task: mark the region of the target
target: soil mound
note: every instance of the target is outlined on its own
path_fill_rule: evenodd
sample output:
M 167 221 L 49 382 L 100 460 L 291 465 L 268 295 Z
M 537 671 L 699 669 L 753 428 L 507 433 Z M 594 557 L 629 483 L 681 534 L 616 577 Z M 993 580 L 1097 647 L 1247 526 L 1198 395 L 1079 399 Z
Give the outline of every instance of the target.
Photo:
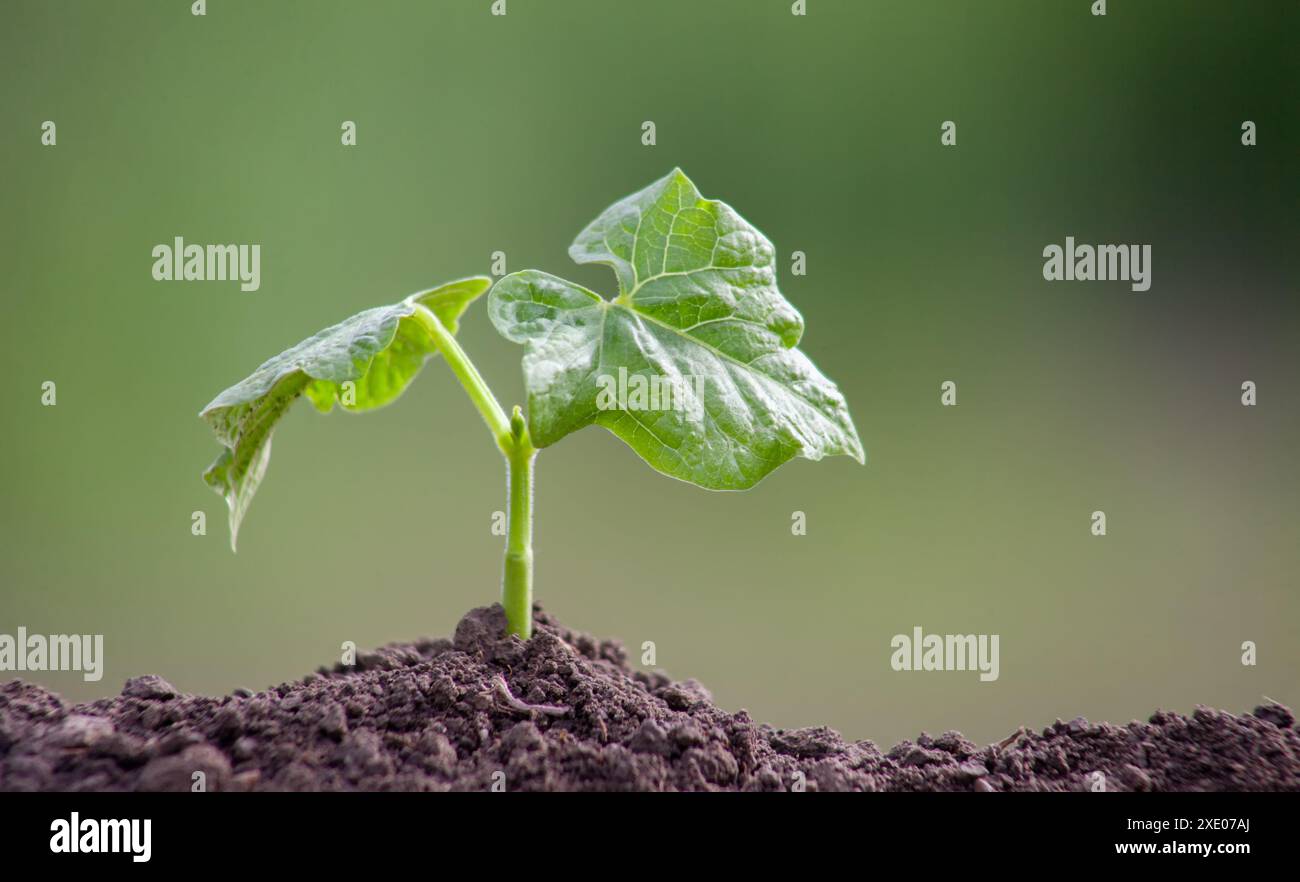
M 354 667 L 337 666 L 261 693 L 213 697 L 183 695 L 157 675 L 131 679 L 120 696 L 72 707 L 44 688 L 14 680 L 0 687 L 0 790 L 191 790 L 199 771 L 207 790 L 718 790 L 898 791 L 913 790 L 1300 790 L 1300 732 L 1289 709 L 1272 703 L 1240 717 L 1202 707 L 1189 717 L 1159 711 L 1146 722 L 1119 726 L 1074 719 L 981 748 L 955 732 L 903 742 L 883 754 L 870 741 L 846 742 L 828 727 L 780 730 L 719 709 L 699 683 L 631 669 L 621 644 L 570 631 L 538 608 L 534 640 L 504 638 L 504 613 L 496 606 L 473 610 L 460 621 L 453 638 L 394 645 L 360 655 Z

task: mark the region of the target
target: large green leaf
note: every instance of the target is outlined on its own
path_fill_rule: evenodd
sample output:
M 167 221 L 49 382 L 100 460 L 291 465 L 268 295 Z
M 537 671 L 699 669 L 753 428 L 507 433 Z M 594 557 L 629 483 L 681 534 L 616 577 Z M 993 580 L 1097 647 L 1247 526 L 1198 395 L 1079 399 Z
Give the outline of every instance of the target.
M 530 433 L 536 446 L 546 446 L 593 422 L 610 429 L 656 470 L 710 489 L 746 489 L 795 455 L 815 460 L 842 453 L 864 462 L 863 451 L 842 394 L 796 347 L 804 330 L 802 318 L 777 290 L 773 244 L 723 202 L 704 199 L 680 169 L 610 207 L 579 235 L 569 250 L 577 263 L 608 263 L 617 274 L 621 294 L 611 302 L 574 283 L 537 271 L 517 272 L 498 281 L 489 296 L 490 317 L 506 338 L 525 345 L 523 364 L 528 396 Z M 674 392 L 655 400 L 612 393 L 611 382 L 625 387 L 657 385 Z
M 419 303 L 430 309 L 451 333 L 456 333 L 459 318 L 469 304 L 487 290 L 492 281 L 484 276 L 455 281 L 429 291 L 414 294 L 399 303 L 364 311 L 322 331 L 265 362 L 246 379 L 222 392 L 199 414 L 213 429 L 224 450 L 204 474 L 204 480 L 226 499 L 229 509 L 231 545 L 235 547 L 239 526 L 265 473 L 270 454 L 272 433 L 278 420 L 298 397 L 305 394 L 320 412 L 329 412 L 337 401 L 345 410 L 362 411 L 381 407 L 397 398 L 436 349 L 434 342 L 413 316 Z

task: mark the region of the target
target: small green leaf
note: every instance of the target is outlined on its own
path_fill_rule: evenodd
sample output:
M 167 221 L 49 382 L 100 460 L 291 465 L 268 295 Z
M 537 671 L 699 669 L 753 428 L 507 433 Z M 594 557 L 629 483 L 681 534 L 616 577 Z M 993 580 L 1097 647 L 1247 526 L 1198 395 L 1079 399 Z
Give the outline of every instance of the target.
M 488 297 L 490 317 L 502 336 L 526 346 L 523 360 L 532 442 L 542 448 L 592 423 L 608 428 L 658 471 L 709 489 L 746 489 L 797 454 L 812 460 L 843 453 L 864 462 L 864 454 L 841 392 L 795 347 L 803 334 L 803 319 L 777 290 L 773 244 L 722 201 L 706 200 L 678 168 L 668 176 L 611 206 L 579 235 L 569 250 L 576 263 L 608 263 L 618 276 L 620 295 L 612 301 L 558 277 L 530 269 L 499 280 Z M 622 390 L 639 386 L 660 389 L 659 399 L 627 395 Z
M 380 407 L 396 399 L 420 370 L 425 360 L 437 351 L 434 342 L 413 317 L 418 303 L 430 309 L 453 335 L 457 331 L 459 315 L 492 284 L 487 277 L 471 277 L 413 295 L 396 304 L 362 311 L 268 360 L 244 380 L 222 392 L 199 414 L 213 429 L 224 449 L 202 477 L 229 505 L 231 544 L 235 548 L 239 526 L 265 473 L 270 454 L 272 433 L 279 419 L 299 396 L 305 394 L 320 412 L 329 412 L 337 401 L 345 410 L 362 411 Z

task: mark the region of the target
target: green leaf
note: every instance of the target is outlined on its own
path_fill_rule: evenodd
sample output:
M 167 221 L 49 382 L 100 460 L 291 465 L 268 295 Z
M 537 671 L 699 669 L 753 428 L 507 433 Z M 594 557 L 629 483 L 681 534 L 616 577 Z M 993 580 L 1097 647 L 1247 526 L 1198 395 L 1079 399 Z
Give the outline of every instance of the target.
M 232 550 L 236 544 L 239 527 L 269 463 L 272 433 L 279 419 L 298 397 L 305 394 L 319 412 L 329 412 L 337 401 L 345 410 L 362 411 L 380 407 L 396 399 L 420 370 L 425 360 L 437 351 L 434 342 L 413 316 L 419 303 L 431 310 L 451 333 L 457 332 L 459 315 L 492 284 L 489 278 L 475 276 L 412 295 L 396 304 L 364 311 L 322 331 L 265 362 L 246 379 L 222 392 L 199 414 L 213 429 L 224 450 L 202 476 L 228 503 Z
M 608 428 L 658 471 L 708 489 L 746 489 L 796 455 L 815 460 L 842 453 L 864 462 L 864 454 L 841 392 L 795 347 L 803 334 L 803 319 L 777 290 L 773 244 L 722 201 L 706 200 L 678 168 L 666 177 L 609 207 L 578 236 L 568 252 L 576 262 L 610 264 L 618 278 L 620 294 L 611 302 L 572 282 L 538 271 L 517 272 L 498 281 L 489 295 L 489 315 L 502 336 L 526 346 L 523 360 L 532 442 L 542 448 L 592 423 Z M 634 393 L 637 386 L 660 389 L 658 398 Z

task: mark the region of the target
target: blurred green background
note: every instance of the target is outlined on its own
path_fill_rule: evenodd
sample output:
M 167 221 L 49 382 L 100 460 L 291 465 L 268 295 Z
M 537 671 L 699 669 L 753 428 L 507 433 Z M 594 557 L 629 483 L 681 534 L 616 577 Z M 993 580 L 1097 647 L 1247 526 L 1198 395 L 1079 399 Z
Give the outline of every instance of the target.
M 721 705 L 782 726 L 823 724 L 882 744 L 957 727 L 979 742 L 1077 715 L 1120 722 L 1203 703 L 1241 712 L 1267 696 L 1300 705 L 1300 492 L 1298 118 L 1300 8 L 1294 2 L 1116 2 L 1098 19 L 1087 0 L 967 3 L 809 0 L 807 17 L 791 16 L 789 0 L 610 2 L 592 0 L 508 0 L 508 16 L 492 17 L 489 2 L 210 1 L 202 19 L 182 0 L 107 3 L 5 0 L 0 29 L 0 254 L 3 258 L 4 479 L 0 502 L 0 632 L 104 633 L 106 677 L 89 685 L 76 673 L 26 675 L 80 700 L 116 692 L 127 677 L 155 671 L 189 692 L 267 687 L 336 660 L 344 639 L 365 647 L 451 631 L 463 611 L 497 598 L 502 541 L 488 527 L 505 502 L 501 459 L 453 377 L 436 361 L 396 406 L 362 417 L 296 408 L 277 432 L 272 468 L 231 555 L 222 503 L 198 478 L 218 449 L 197 410 L 267 357 L 351 313 L 448 279 L 488 271 L 492 252 L 611 293 L 614 274 L 567 260 L 570 239 L 607 204 L 681 165 L 706 195 L 727 200 L 777 244 L 783 291 L 807 319 L 803 348 L 848 396 L 869 460 L 793 461 L 747 494 L 712 494 L 655 474 L 613 436 L 593 427 L 544 452 L 537 465 L 537 598 L 573 628 L 655 646 L 661 668 L 705 682 Z M 1082 242 L 1152 244 L 1153 287 L 1043 282 L 1041 249 L 1070 235 Z M 896 673 L 888 666 L 892 634 L 999 633 L 1001 679 L 981 684 L 974 673 Z M 153 282 L 151 248 L 177 236 L 196 243 L 261 243 L 263 284 Z M 479 303 L 464 321 L 461 340 L 506 405 L 521 399 L 520 349 L 497 336 Z M 959 406 L 939 406 L 941 381 L 958 382 Z M 357 121 L 358 147 L 340 146 L 341 121 Z M 942 121 L 957 122 L 958 147 L 940 147 Z M 1259 406 L 1240 406 L 1242 381 L 1258 383 Z M 1109 536 L 1091 537 L 1089 515 L 1108 514 Z M 807 252 L 807 276 L 789 274 L 791 251 Z M 1257 641 L 1259 665 L 1241 665 L 1242 641 Z M 58 406 L 40 406 L 43 381 L 57 382 Z M 1244 119 L 1257 122 L 1258 146 L 1240 145 Z M 39 144 L 45 119 L 57 122 L 57 147 Z M 208 535 L 191 536 L 192 511 L 207 512 Z M 807 512 L 808 535 L 791 536 L 793 510 Z M 657 146 L 641 145 L 642 121 L 657 123 Z

